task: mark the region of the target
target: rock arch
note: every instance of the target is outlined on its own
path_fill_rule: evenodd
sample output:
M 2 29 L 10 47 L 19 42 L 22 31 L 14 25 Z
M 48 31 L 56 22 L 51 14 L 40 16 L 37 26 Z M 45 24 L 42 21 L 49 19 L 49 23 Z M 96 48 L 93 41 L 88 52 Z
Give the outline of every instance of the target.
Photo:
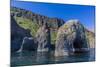
M 85 49 L 88 49 L 87 39 L 86 38 L 85 29 L 83 25 L 78 22 L 80 21 L 76 20 L 71 20 L 69 21 L 62 26 L 58 31 L 56 43 L 55 50 L 55 56 L 59 56 L 70 55 L 70 53 L 74 53 L 78 52 L 85 51 Z

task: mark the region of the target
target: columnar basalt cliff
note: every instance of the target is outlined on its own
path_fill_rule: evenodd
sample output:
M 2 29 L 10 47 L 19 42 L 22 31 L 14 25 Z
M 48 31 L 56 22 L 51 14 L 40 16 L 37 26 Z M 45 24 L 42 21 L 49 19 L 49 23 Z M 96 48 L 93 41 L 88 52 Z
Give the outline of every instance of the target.
M 23 52 L 21 51 L 26 50 L 31 51 L 29 50 L 38 51 L 48 51 L 53 49 L 55 52 L 54 56 L 59 56 L 70 55 L 71 52 L 75 53 L 77 52 L 86 51 L 90 49 L 88 48 L 95 48 L 95 37 L 94 33 L 88 30 L 82 25 L 80 21 L 76 20 L 73 20 L 73 19 L 66 22 L 64 20 L 56 18 L 52 18 L 38 14 L 32 12 L 27 10 L 14 7 L 11 7 L 11 47 L 12 51 L 17 51 L 18 49 L 18 52 Z

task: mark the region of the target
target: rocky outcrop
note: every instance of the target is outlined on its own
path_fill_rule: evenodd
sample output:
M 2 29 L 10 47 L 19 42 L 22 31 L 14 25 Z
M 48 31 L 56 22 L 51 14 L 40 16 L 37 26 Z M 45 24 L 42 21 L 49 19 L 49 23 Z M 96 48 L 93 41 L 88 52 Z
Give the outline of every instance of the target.
M 72 53 L 84 51 L 88 50 L 89 47 L 88 42 L 86 36 L 86 30 L 82 24 L 77 20 L 69 20 L 69 21 L 64 24 L 64 25 L 60 27 L 58 31 L 56 43 L 55 48 L 55 56 L 58 56 L 69 55 L 69 53 L 71 53 L 74 52 Z
M 93 32 L 86 30 L 86 34 L 87 42 L 89 46 L 89 48 L 95 48 L 95 34 Z
M 50 36 L 50 30 L 47 24 L 48 23 L 44 24 L 42 27 L 41 26 L 37 32 L 36 36 L 37 46 L 38 44 L 37 51 L 41 52 L 40 51 L 42 52 L 45 51 L 49 51 L 51 43 L 50 39 L 51 41 Z
M 24 29 L 19 26 L 14 18 L 13 14 L 11 17 L 11 51 L 17 51 L 20 47 L 22 43 L 24 37 L 27 36 L 31 36 L 29 31 Z

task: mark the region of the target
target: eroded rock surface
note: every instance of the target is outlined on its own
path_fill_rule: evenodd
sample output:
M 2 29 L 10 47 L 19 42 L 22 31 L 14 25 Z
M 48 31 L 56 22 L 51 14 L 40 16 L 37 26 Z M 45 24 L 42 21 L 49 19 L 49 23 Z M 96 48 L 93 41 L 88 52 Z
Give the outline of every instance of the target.
M 42 27 L 41 26 L 37 32 L 36 37 L 37 44 L 38 46 L 37 51 L 42 51 L 40 52 L 45 51 L 49 51 L 51 44 L 50 34 L 50 30 L 47 24 L 44 24 Z
M 69 53 L 73 52 L 84 51 L 88 50 L 89 46 L 86 34 L 86 30 L 82 24 L 77 20 L 71 20 L 67 21 L 64 25 L 59 28 L 56 41 L 55 50 L 55 56 L 58 56 L 69 55 Z

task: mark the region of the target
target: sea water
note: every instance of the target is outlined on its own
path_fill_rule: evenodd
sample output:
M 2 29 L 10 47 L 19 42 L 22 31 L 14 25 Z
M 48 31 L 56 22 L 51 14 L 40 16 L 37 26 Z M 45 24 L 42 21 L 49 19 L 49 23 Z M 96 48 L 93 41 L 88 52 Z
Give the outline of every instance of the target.
M 54 55 L 54 51 L 48 52 L 37 52 L 39 53 L 32 51 L 26 51 L 17 53 L 16 51 L 16 53 L 12 53 L 11 56 L 11 66 L 22 66 L 33 65 L 48 64 L 64 63 L 69 63 L 78 62 L 82 62 L 95 61 L 95 49 L 90 49 L 90 51 L 85 53 L 78 53 L 71 55 L 67 56 L 55 57 Z

